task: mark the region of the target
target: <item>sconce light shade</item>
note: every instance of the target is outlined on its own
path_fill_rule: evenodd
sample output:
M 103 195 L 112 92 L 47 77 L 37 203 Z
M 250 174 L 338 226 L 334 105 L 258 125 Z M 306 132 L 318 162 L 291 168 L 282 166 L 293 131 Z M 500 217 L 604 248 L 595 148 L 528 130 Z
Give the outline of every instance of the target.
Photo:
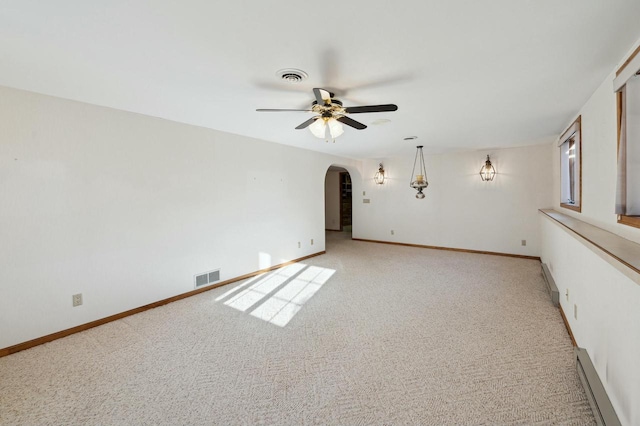
M 428 184 L 426 171 L 423 154 L 422 150 L 423 146 L 417 146 L 416 155 L 414 160 L 414 164 L 410 183 L 410 187 L 411 187 L 417 190 L 416 198 L 421 199 L 426 198 L 422 191 L 427 188 Z
M 384 171 L 382 163 L 379 164 L 379 169 L 376 173 L 374 177 L 374 180 L 376 184 L 384 184 L 385 180 L 385 171 Z
M 496 173 L 495 169 L 491 163 L 489 155 L 487 155 L 487 160 L 486 158 L 485 165 L 480 169 L 480 174 L 482 181 L 492 181 L 494 178 Z

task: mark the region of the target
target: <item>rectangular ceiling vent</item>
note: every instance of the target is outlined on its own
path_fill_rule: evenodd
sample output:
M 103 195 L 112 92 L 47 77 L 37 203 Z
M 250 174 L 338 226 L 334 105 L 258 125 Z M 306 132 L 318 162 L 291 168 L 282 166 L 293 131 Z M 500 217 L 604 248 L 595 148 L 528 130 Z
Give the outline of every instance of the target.
M 220 281 L 220 269 L 218 269 L 199 274 L 194 276 L 195 288 L 197 288 L 214 283 Z

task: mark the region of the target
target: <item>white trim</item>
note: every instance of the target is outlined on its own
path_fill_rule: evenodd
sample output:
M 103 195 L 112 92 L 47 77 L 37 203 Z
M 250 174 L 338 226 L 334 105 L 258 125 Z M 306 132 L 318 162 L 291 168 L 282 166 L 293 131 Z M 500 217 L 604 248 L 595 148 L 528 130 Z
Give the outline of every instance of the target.
M 626 65 L 622 71 L 613 81 L 614 92 L 618 92 L 627 82 L 633 75 L 640 70 L 640 54 L 638 54 Z
M 575 134 L 577 133 L 577 139 L 579 139 L 579 128 L 581 123 L 577 120 L 560 136 L 557 145 L 559 147 L 569 139 Z

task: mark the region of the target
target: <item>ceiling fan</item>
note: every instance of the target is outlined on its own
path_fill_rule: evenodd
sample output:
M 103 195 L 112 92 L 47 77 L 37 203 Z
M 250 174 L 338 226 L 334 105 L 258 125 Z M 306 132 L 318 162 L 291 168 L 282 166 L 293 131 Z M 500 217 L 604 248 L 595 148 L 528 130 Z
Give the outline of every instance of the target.
M 347 114 L 396 111 L 399 108 L 393 104 L 376 105 L 349 107 L 343 107 L 342 102 L 335 98 L 333 93 L 324 89 L 314 87 L 313 92 L 316 98 L 312 103 L 311 109 L 255 109 L 259 112 L 312 112 L 318 114 L 299 125 L 294 129 L 303 129 L 308 127 L 315 136 L 319 138 L 325 138 L 327 131 L 332 139 L 335 139 L 345 131 L 340 123 L 344 124 L 359 130 L 364 130 L 367 126 L 347 116 Z

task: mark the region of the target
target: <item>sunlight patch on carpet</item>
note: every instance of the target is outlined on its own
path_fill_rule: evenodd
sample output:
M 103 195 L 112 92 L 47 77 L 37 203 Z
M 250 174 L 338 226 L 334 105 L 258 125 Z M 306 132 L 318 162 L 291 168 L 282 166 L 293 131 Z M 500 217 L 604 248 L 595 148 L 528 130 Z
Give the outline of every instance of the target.
M 302 308 L 331 277 L 336 271 L 331 269 L 299 263 L 295 263 L 274 271 L 253 278 L 216 298 L 216 302 L 228 298 L 223 304 L 243 312 L 249 312 L 252 316 L 281 327 L 285 327 Z
M 274 290 L 306 267 L 304 264 L 295 263 L 279 269 L 268 274 L 251 286 L 225 302 L 223 304 L 244 312 L 257 303 Z
M 249 279 L 243 283 L 229 290 L 216 298 L 215 299 L 216 303 L 226 298 L 237 291 L 262 278 L 266 274 L 261 274 Z
M 315 294 L 329 279 L 335 272 L 335 270 L 323 268 L 315 266 L 310 266 L 266 301 L 251 312 L 252 316 L 282 327 L 286 326 L 291 319 L 296 315 L 307 301 L 312 298 Z

